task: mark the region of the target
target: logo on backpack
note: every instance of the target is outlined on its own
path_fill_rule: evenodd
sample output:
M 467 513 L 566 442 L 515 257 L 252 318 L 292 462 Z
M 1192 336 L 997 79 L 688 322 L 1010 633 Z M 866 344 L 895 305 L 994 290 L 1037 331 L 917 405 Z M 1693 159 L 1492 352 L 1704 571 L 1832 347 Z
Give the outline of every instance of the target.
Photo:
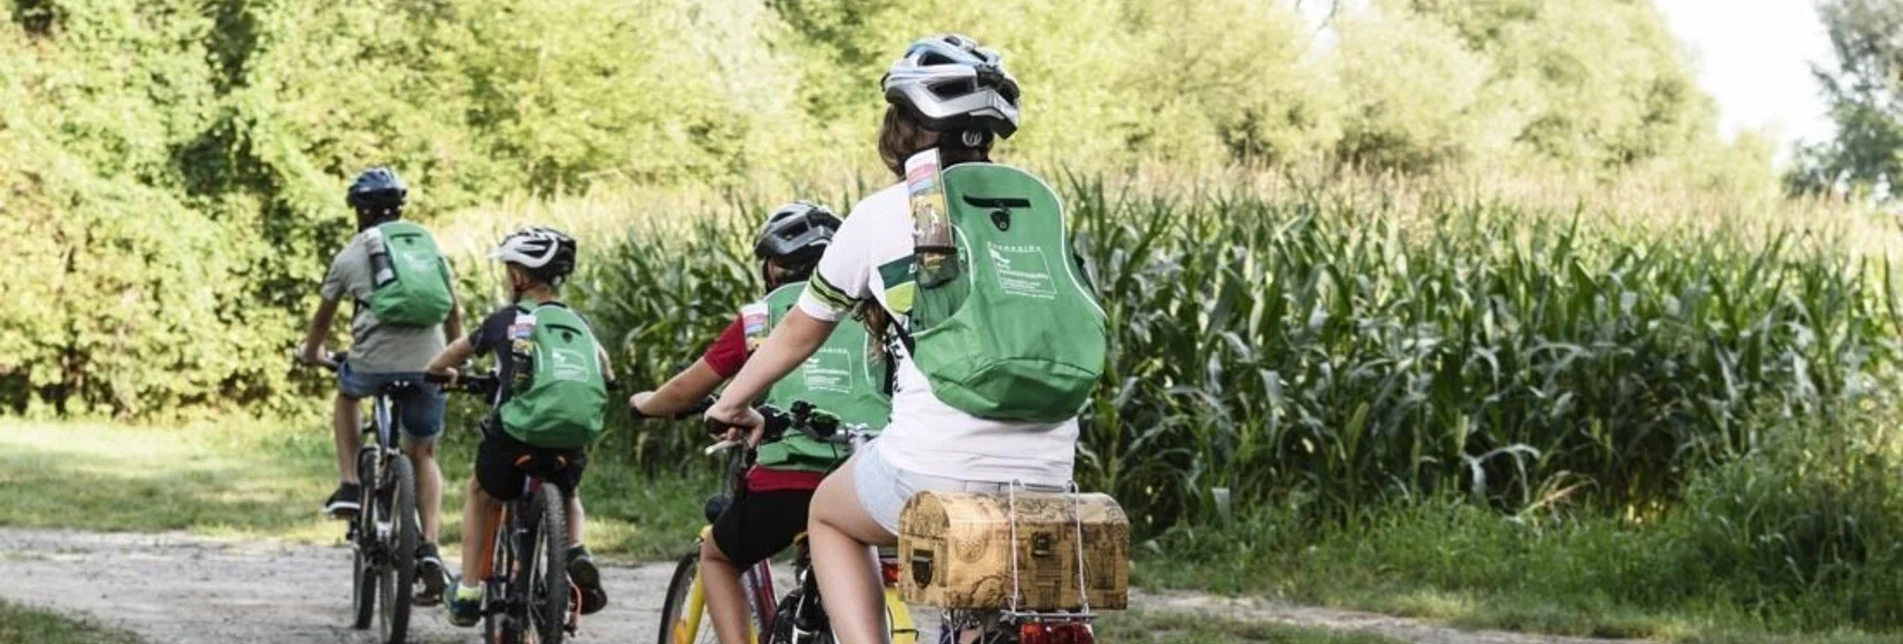
M 900 337 L 940 401 L 978 417 L 1023 422 L 1058 422 L 1075 416 L 1086 405 L 1108 355 L 1105 316 L 1079 275 L 1059 199 L 1041 179 L 1017 169 L 994 164 L 968 163 L 949 168 L 925 190 L 942 189 L 942 197 L 915 193 L 913 203 L 944 204 L 944 213 L 928 210 L 926 215 L 948 219 L 956 257 L 945 256 L 941 239 L 919 239 L 914 263 L 920 267 L 908 320 Z M 915 232 L 938 232 L 938 226 L 915 224 Z
M 504 432 L 529 445 L 558 449 L 576 449 L 592 443 L 603 432 L 605 412 L 608 402 L 605 374 L 594 335 L 584 320 L 565 306 L 548 304 L 519 312 L 516 324 L 527 338 L 515 340 L 517 378 L 512 381 L 510 395 L 499 411 Z
M 434 239 L 426 230 L 414 223 L 397 221 L 379 225 L 366 231 L 373 281 L 373 290 L 369 299 L 370 310 L 383 323 L 406 326 L 435 326 L 446 320 L 452 306 L 452 299 L 449 272 Z

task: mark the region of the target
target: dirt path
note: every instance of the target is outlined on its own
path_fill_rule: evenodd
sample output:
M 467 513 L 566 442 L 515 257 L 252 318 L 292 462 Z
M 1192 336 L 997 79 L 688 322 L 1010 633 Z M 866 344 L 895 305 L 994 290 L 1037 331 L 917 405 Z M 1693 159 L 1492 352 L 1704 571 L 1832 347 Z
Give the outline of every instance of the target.
M 181 534 L 104 534 L 69 531 L 0 529 L 0 599 L 72 613 L 83 613 L 156 643 L 272 642 L 294 644 L 342 643 L 369 644 L 374 637 L 348 628 L 348 550 L 341 548 L 266 542 L 221 541 Z M 1136 594 L 1132 603 L 1146 610 L 1202 611 L 1238 619 L 1376 632 L 1399 640 L 1427 644 L 1523 644 L 1535 642 L 1606 644 L 1614 641 L 1463 631 L 1379 615 L 1182 593 Z M 581 642 L 645 642 L 654 638 L 663 591 L 673 568 L 668 564 L 651 564 L 632 568 L 606 567 L 604 583 L 614 598 L 607 610 L 584 621 Z M 413 620 L 411 641 L 430 644 L 474 641 L 475 631 L 452 628 L 443 621 L 441 608 L 422 609 Z

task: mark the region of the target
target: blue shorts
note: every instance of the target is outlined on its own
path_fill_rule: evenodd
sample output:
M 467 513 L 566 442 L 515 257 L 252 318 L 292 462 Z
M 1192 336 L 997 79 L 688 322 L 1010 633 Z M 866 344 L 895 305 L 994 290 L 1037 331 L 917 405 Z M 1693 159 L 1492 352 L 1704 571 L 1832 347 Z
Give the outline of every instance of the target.
M 350 369 L 346 361 L 339 370 L 339 391 L 348 397 L 360 399 L 374 397 L 384 385 L 397 382 L 413 382 L 416 386 L 409 395 L 394 400 L 402 433 L 413 440 L 422 441 L 432 440 L 442 433 L 446 402 L 446 397 L 437 385 L 426 382 L 422 372 L 374 373 L 359 373 Z

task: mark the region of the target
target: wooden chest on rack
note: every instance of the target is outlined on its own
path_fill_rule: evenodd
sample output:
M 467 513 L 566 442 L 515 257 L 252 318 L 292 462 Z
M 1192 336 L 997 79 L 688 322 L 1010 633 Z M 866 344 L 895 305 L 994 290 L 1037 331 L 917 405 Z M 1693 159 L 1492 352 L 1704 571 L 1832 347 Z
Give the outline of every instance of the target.
M 1021 611 L 1077 610 L 1086 591 L 1091 609 L 1125 609 L 1128 602 L 1129 522 L 1117 501 L 1103 494 L 1016 493 L 1016 536 L 1013 540 L 1012 497 L 1006 493 L 924 492 L 917 493 L 908 502 L 901 516 L 898 555 L 901 562 L 900 589 L 905 601 L 944 608 L 1001 609 L 1008 607 L 1013 589 L 1013 555 L 1015 551 Z

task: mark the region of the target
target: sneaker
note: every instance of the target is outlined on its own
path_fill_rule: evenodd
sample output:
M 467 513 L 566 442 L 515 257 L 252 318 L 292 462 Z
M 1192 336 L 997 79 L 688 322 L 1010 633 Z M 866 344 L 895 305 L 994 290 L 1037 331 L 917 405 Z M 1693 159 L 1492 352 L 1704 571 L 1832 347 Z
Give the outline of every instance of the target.
M 597 613 L 607 605 L 607 597 L 600 583 L 600 573 L 585 545 L 577 545 L 570 548 L 567 554 L 567 571 L 570 579 L 580 591 L 581 597 L 580 612 L 585 615 Z
M 352 518 L 360 511 L 360 485 L 350 483 L 341 483 L 338 487 L 326 501 L 324 507 L 325 512 L 333 518 Z
M 416 552 L 417 564 L 417 580 L 421 587 L 413 594 L 413 605 L 432 606 L 442 602 L 445 591 L 454 581 L 441 560 L 437 545 L 433 543 L 419 544 Z
M 483 591 L 482 587 L 472 588 L 463 587 L 459 582 L 455 590 L 446 603 L 448 620 L 452 625 L 460 627 L 470 627 L 476 625 L 481 617 L 483 597 Z

